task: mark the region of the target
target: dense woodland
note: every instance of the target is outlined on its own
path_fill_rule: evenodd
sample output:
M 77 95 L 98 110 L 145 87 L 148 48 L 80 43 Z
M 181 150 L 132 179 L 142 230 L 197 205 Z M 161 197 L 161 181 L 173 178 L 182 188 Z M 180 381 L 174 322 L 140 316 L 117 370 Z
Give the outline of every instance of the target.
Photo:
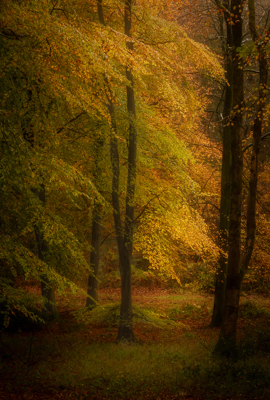
M 169 319 L 175 324 L 161 329 L 176 331 L 181 342 L 182 317 L 187 319 L 202 318 L 201 325 L 208 329 L 206 336 L 211 339 L 209 354 L 222 363 L 208 368 L 206 376 L 224 376 L 228 370 L 224 363 L 238 362 L 243 349 L 242 326 L 250 316 L 262 318 L 257 324 L 263 332 L 269 325 L 268 292 L 270 281 L 270 141 L 269 59 L 270 55 L 270 6 L 268 0 L 157 0 L 2 0 L 0 14 L 0 104 L 0 311 L 2 368 L 9 368 L 10 357 L 20 350 L 11 350 L 14 341 L 23 340 L 22 331 L 27 330 L 31 342 L 26 356 L 17 356 L 31 370 L 34 331 L 51 338 L 51 349 L 55 349 L 54 328 L 63 326 L 63 315 L 67 313 L 75 330 L 83 325 L 93 333 L 100 322 L 103 328 L 92 335 L 98 340 L 112 331 L 104 320 L 113 322 L 112 346 L 143 343 L 138 316 L 152 327 Z M 71 384 L 58 383 L 66 393 L 31 392 L 27 398 L 167 398 L 164 385 L 153 395 L 157 382 L 148 383 L 149 389 L 138 395 L 125 374 L 118 383 L 111 377 L 105 382 L 104 371 L 94 377 L 91 389 L 67 391 Z M 242 398 L 269 398 L 269 369 L 259 369 L 269 362 L 270 333 L 268 338 L 253 340 L 254 354 L 260 352 L 266 357 L 253 367 L 251 376 L 234 365 L 236 377 L 244 376 L 247 389 Z M 228 387 L 223 394 L 215 389 L 219 382 L 208 388 L 208 397 L 197 389 L 201 384 L 196 381 L 200 367 L 185 367 L 178 350 L 173 349 L 178 355 L 172 363 L 180 361 L 184 381 L 193 382 L 181 392 L 177 384 L 169 384 L 170 398 L 239 398 L 237 390 L 229 397 Z M 177 293 L 181 298 L 177 307 L 185 301 L 186 309 L 175 308 L 163 314 L 168 297 L 162 302 L 159 293 Z M 205 296 L 207 304 L 187 308 L 189 296 Z M 147 290 L 154 296 L 158 308 L 149 311 Z M 255 302 L 242 305 L 243 296 L 257 296 Z M 7 398 L 13 389 L 0 385 Z M 265 381 L 254 383 L 258 376 L 265 376 Z M 129 392 L 120 392 L 123 385 L 131 388 Z M 113 346 L 107 350 L 113 360 Z

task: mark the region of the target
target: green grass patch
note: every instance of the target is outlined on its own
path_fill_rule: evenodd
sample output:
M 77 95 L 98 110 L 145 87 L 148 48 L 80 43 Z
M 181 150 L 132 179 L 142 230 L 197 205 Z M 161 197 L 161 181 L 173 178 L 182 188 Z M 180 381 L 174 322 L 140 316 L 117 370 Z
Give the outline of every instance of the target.
M 198 305 L 194 304 L 186 303 L 181 306 L 173 307 L 167 310 L 168 314 L 170 318 L 171 319 L 175 321 L 183 320 L 193 318 L 191 319 L 197 320 L 204 317 L 206 315 L 210 315 L 210 311 L 207 306 L 206 304 Z
M 107 325 L 118 326 L 120 318 L 120 304 L 111 303 L 113 304 L 99 305 L 90 310 L 88 308 L 84 308 L 76 311 L 74 314 L 77 320 L 82 323 L 88 324 L 92 323 L 103 324 Z M 155 327 L 165 327 L 174 324 L 174 322 L 166 312 L 154 312 L 153 310 L 145 309 L 136 305 L 133 305 L 133 323 L 142 323 L 149 324 Z M 181 324 L 184 328 L 185 325 L 182 322 Z
M 195 343 L 193 338 L 184 338 L 181 346 L 156 344 L 150 345 L 141 345 L 137 344 L 131 345 L 106 343 L 98 344 L 88 344 L 83 341 L 77 340 L 71 334 L 58 337 L 51 337 L 49 342 L 47 337 L 35 338 L 32 344 L 32 349 L 30 354 L 30 341 L 24 340 L 18 346 L 14 337 L 6 337 L 4 341 L 8 348 L 15 350 L 11 359 L 7 358 L 2 366 L 2 376 L 13 377 L 12 381 L 18 388 L 22 386 L 34 387 L 38 386 L 45 387 L 82 389 L 90 393 L 97 391 L 113 398 L 128 398 L 133 394 L 154 393 L 158 393 L 165 389 L 172 390 L 189 390 L 186 377 L 181 375 L 186 365 L 197 362 L 198 357 L 202 359 L 206 356 L 206 350 L 199 343 Z M 14 369 L 14 357 L 18 358 Z
M 160 299 L 153 293 L 154 301 L 147 303 L 148 309 L 134 305 L 134 327 L 138 323 L 149 324 L 149 333 L 154 326 L 159 328 L 158 340 L 163 343 L 140 344 L 136 343 L 131 345 L 124 344 L 94 342 L 96 333 L 91 334 L 91 324 L 102 324 L 102 335 L 115 334 L 115 328 L 118 324 L 120 311 L 119 304 L 111 304 L 96 307 L 92 310 L 82 309 L 76 312 L 77 320 L 69 315 L 52 323 L 39 332 L 15 334 L 2 333 L 0 342 L 2 359 L 0 366 L 0 375 L 7 393 L 34 391 L 38 389 L 45 393 L 48 398 L 48 393 L 61 393 L 62 398 L 83 399 L 161 399 L 186 398 L 190 396 L 207 400 L 243 399 L 247 400 L 256 399 L 265 400 L 270 398 L 270 329 L 267 328 L 269 315 L 267 308 L 263 307 L 260 302 L 244 302 L 240 309 L 241 316 L 248 320 L 246 337 L 237 344 L 235 357 L 230 360 L 212 355 L 216 341 L 215 330 L 201 331 L 197 329 L 191 330 L 172 330 L 177 327 L 184 326 L 185 319 L 194 320 L 209 315 L 211 311 L 205 297 L 177 295 L 168 294 L 164 300 L 165 305 L 162 309 Z M 176 332 L 180 333 L 175 343 L 166 340 Z
M 266 309 L 257 303 L 249 300 L 245 302 L 240 306 L 240 316 L 245 319 L 254 319 L 262 317 L 268 319 L 270 319 L 270 311 Z
M 183 335 L 182 339 L 180 344 L 159 344 L 143 345 L 135 344 L 131 345 L 108 343 L 95 343 L 89 344 L 69 334 L 58 337 L 51 337 L 49 341 L 47 337 L 37 337 L 33 339 L 31 353 L 29 353 L 30 344 L 29 340 L 22 340 L 19 347 L 14 336 L 3 338 L 3 342 L 16 351 L 17 363 L 12 359 L 6 359 L 2 362 L 1 375 L 8 382 L 13 382 L 6 389 L 11 393 L 18 390 L 40 387 L 44 390 L 67 390 L 85 394 L 86 398 L 99 394 L 99 398 L 122 399 L 134 398 L 139 399 L 160 397 L 161 393 L 183 396 L 190 395 L 197 395 L 209 400 L 229 397 L 250 399 L 259 398 L 269 398 L 270 392 L 270 373 L 268 364 L 255 356 L 251 359 L 232 363 L 212 357 L 213 344 L 208 349 L 193 335 Z

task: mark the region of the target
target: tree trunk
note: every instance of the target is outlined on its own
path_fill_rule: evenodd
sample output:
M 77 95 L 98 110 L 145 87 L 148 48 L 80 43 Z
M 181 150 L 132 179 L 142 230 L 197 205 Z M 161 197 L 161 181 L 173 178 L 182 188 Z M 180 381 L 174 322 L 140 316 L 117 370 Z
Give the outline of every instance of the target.
M 236 337 L 241 280 L 240 275 L 240 258 L 241 224 L 242 188 L 243 155 L 242 150 L 242 121 L 243 119 L 241 109 L 243 105 L 243 70 L 236 49 L 241 46 L 242 40 L 242 23 L 241 12 L 243 5 L 241 0 L 232 0 L 230 9 L 232 25 L 231 24 L 232 34 L 232 55 L 233 85 L 233 114 L 231 120 L 231 132 L 232 136 L 231 141 L 232 169 L 231 167 L 231 199 L 230 212 L 229 235 L 229 243 L 228 260 L 224 312 L 220 335 L 216 346 L 216 350 L 229 355 L 233 350 L 235 345 Z
M 93 209 L 92 222 L 92 226 L 90 260 L 90 269 L 91 269 L 88 280 L 88 286 L 87 293 L 89 297 L 87 297 L 86 304 L 87 307 L 91 306 L 92 307 L 96 305 L 98 301 L 98 279 L 97 277 L 99 269 L 100 253 L 101 225 L 102 220 L 103 216 L 103 207 L 101 203 L 96 199 Z M 101 179 L 102 167 L 101 163 L 102 159 L 102 155 L 104 144 L 104 139 L 99 133 L 94 142 L 94 167 L 93 182 L 95 186 L 98 190 L 101 190 Z
M 259 55 L 258 59 L 259 65 L 259 99 L 253 129 L 253 139 L 250 172 L 247 214 L 246 240 L 241 265 L 241 278 L 243 279 L 244 275 L 247 270 L 252 254 L 255 241 L 256 223 L 256 202 L 257 192 L 258 170 L 258 161 L 262 131 L 263 117 L 266 105 L 267 84 L 268 78 L 268 70 L 266 49 L 265 49 L 267 42 L 262 41 L 257 32 L 255 18 L 255 9 L 254 0 L 248 0 L 249 12 L 249 26 L 251 34 L 256 46 L 256 49 Z
M 40 278 L 41 280 L 41 293 L 44 300 L 45 309 L 43 311 L 49 314 L 50 318 L 54 318 L 56 316 L 55 299 L 55 294 L 54 289 L 46 275 L 41 274 Z M 43 233 L 36 224 L 35 226 L 35 233 L 38 251 L 38 256 L 41 261 L 46 262 L 47 245 L 46 244 Z M 35 145 L 35 139 L 34 134 L 31 123 L 27 118 L 26 121 L 22 121 L 22 129 L 24 138 L 29 144 L 31 149 L 33 149 Z M 45 206 L 46 200 L 45 191 L 45 187 L 43 183 L 37 188 L 32 188 L 31 190 L 33 194 L 37 196 L 42 205 Z M 30 103 L 32 100 L 32 90 L 27 90 L 28 99 Z
M 93 210 L 92 225 L 91 245 L 90 258 L 90 266 L 91 270 L 88 279 L 88 286 L 87 293 L 89 297 L 87 297 L 86 306 L 91 307 L 97 305 L 98 301 L 98 280 L 97 278 L 99 269 L 100 251 L 101 228 L 102 214 L 102 206 L 100 203 L 96 203 Z
M 131 284 L 131 268 L 130 247 L 129 242 L 131 238 L 127 241 L 127 236 L 123 234 L 122 222 L 120 212 L 119 189 L 119 179 L 120 175 L 119 160 L 118 145 L 116 137 L 114 135 L 111 139 L 111 160 L 113 173 L 112 188 L 112 199 L 114 220 L 119 256 L 119 263 L 121 278 L 121 296 L 120 319 L 117 341 L 122 341 L 124 340 L 130 342 L 135 341 L 135 337 L 133 331 L 133 324 L 132 322 L 133 318 L 132 307 Z M 109 107 L 112 119 L 112 125 L 114 129 L 116 129 L 113 108 Z M 127 215 L 126 220 L 127 222 Z
M 132 258 L 133 236 L 134 204 L 135 191 L 136 173 L 136 160 L 137 150 L 136 129 L 135 120 L 136 120 L 134 91 L 133 82 L 133 75 L 132 70 L 126 67 L 126 77 L 129 83 L 127 86 L 127 109 L 129 117 L 128 159 L 128 174 L 127 183 L 126 206 L 126 210 L 124 232 L 124 248 L 123 261 L 121 267 L 121 298 L 120 321 L 117 340 L 119 341 L 123 340 L 134 341 L 132 304 L 131 281 L 131 266 Z M 131 8 L 132 4 L 132 0 L 125 0 L 125 35 L 131 39 L 131 30 L 132 12 Z M 126 44 L 129 51 L 133 51 L 133 42 L 127 40 Z
M 218 265 L 216 273 L 215 292 L 213 312 L 210 327 L 220 327 L 222 323 L 225 296 L 225 292 L 227 268 L 228 238 L 229 222 L 231 187 L 230 177 L 231 161 L 231 125 L 228 126 L 232 109 L 232 102 L 233 98 L 232 93 L 232 62 L 230 50 L 232 46 L 231 39 L 231 27 L 227 22 L 227 41 L 223 48 L 224 64 L 226 82 L 223 115 L 223 128 L 222 137 L 223 145 L 222 162 L 221 185 L 220 213 L 219 232 L 219 246 L 221 250 L 219 256 Z M 224 37 L 223 26 L 223 17 L 221 17 L 220 26 L 221 24 L 221 36 Z
M 41 275 L 41 292 L 44 299 L 45 312 L 49 315 L 50 318 L 54 318 L 56 316 L 55 299 L 55 294 L 54 289 L 51 284 L 46 275 Z M 43 234 L 37 226 L 35 228 L 35 234 L 37 243 L 39 260 L 46 262 L 47 246 Z M 38 197 L 41 202 L 45 205 L 45 188 L 42 184 L 39 189 L 33 191 Z
M 135 103 L 133 85 L 133 76 L 132 71 L 126 68 L 126 76 L 130 84 L 127 87 L 127 109 L 129 117 L 128 163 L 128 173 L 126 203 L 125 223 L 123 231 L 120 210 L 119 187 L 120 172 L 118 144 L 116 135 L 117 131 L 114 108 L 112 100 L 112 96 L 108 96 L 108 110 L 110 115 L 112 132 L 110 144 L 110 152 L 113 176 L 112 181 L 112 200 L 114 221 L 119 257 L 119 265 L 121 277 L 121 295 L 120 318 L 117 341 L 124 341 L 131 342 L 136 340 L 133 331 L 133 317 L 132 306 L 131 283 L 131 261 L 133 237 L 134 201 L 136 173 L 136 152 Z M 131 0 L 125 1 L 125 32 L 126 36 L 131 38 Z M 102 25 L 105 25 L 102 4 L 102 0 L 97 0 L 99 20 Z M 108 79 L 105 77 L 106 92 L 110 93 L 110 87 Z M 131 41 L 127 41 L 127 47 L 130 51 L 134 48 Z

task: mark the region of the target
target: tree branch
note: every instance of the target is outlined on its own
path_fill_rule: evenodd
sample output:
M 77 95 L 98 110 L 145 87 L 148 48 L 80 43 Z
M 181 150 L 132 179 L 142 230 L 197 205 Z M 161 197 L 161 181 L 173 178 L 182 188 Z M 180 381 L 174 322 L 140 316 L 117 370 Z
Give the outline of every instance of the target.
M 267 138 L 270 134 L 270 132 L 267 133 L 261 137 L 261 141 Z M 250 147 L 253 145 L 253 142 L 251 143 L 244 147 L 246 148 L 243 149 L 243 153 Z
M 132 222 L 133 225 L 142 215 L 145 211 L 149 205 L 154 199 L 159 198 L 161 194 L 165 192 L 167 190 L 163 190 L 162 192 L 156 195 L 146 203 L 146 204 L 143 208 L 142 210 L 138 215 Z
M 76 120 L 83 115 L 86 114 L 83 110 L 82 112 L 75 117 L 73 118 L 68 122 L 60 128 L 57 130 L 57 134 L 59 134 L 64 128 L 65 130 L 65 127 Z
M 21 38 L 29 37 L 29 35 L 20 35 L 14 32 L 12 29 L 8 28 L 7 30 L 1 30 L 2 35 L 9 39 L 14 39 L 19 40 Z

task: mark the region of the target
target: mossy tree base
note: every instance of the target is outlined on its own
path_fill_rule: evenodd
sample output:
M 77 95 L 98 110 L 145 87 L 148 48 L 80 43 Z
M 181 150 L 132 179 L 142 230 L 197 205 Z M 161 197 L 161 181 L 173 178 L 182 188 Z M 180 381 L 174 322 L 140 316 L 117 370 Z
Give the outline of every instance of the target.
M 119 326 L 118 335 L 116 341 L 119 343 L 129 343 L 129 344 L 137 342 L 136 338 L 133 331 L 132 327 L 127 327 L 129 326 L 121 325 L 123 326 Z

